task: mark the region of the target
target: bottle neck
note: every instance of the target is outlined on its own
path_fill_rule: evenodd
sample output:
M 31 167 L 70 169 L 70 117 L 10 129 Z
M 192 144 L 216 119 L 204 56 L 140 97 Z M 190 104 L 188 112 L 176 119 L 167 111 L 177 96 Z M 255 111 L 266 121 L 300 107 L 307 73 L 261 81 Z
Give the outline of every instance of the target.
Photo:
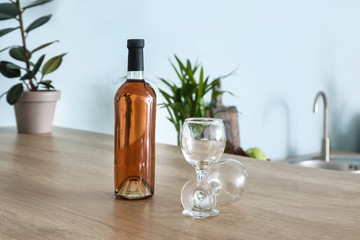
M 144 67 L 143 52 L 143 48 L 129 48 L 128 55 L 128 72 L 137 71 L 144 71 Z
M 127 78 L 127 79 L 142 80 L 144 79 L 144 71 L 128 71 Z

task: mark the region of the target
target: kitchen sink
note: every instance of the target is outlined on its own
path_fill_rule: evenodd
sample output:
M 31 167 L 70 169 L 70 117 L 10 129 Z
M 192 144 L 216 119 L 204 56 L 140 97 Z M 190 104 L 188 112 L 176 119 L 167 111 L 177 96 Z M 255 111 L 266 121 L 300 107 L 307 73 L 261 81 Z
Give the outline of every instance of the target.
M 291 164 L 305 167 L 318 168 L 333 170 L 341 171 L 345 171 L 353 173 L 360 174 L 360 156 L 354 155 L 331 155 L 330 157 L 330 161 L 328 162 L 325 161 L 320 159 L 320 156 L 310 157 L 297 157 L 286 161 L 287 164 Z
M 346 154 L 342 155 L 341 154 L 337 155 L 336 154 L 332 155 L 330 153 L 330 140 L 328 136 L 328 109 L 327 98 L 324 92 L 321 91 L 316 95 L 313 107 L 313 112 L 316 113 L 318 112 L 318 104 L 321 98 L 323 99 L 324 107 L 324 126 L 323 124 L 324 131 L 324 135 L 322 139 L 321 146 L 321 152 L 320 156 L 312 156 L 296 157 L 286 161 L 286 163 L 306 167 L 315 168 L 319 168 L 333 170 L 349 172 L 353 173 L 360 174 L 360 155 L 350 155 Z

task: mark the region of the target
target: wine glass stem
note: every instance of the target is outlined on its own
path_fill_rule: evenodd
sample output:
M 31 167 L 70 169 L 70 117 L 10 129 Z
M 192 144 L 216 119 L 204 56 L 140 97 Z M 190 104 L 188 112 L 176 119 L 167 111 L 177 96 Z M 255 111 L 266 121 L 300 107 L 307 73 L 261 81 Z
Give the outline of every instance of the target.
M 205 175 L 206 177 L 207 171 L 205 170 L 196 170 L 197 175 L 197 179 L 200 181 L 204 181 L 205 179 Z

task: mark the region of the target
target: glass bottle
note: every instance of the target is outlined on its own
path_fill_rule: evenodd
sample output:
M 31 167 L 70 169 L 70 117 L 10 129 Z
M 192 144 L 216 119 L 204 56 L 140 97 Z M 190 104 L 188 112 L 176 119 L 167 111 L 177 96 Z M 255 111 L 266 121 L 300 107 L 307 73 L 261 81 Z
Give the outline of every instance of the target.
M 115 197 L 122 199 L 144 199 L 150 197 L 154 194 L 155 174 L 155 128 L 156 106 L 156 95 L 154 90 L 144 79 L 144 68 L 143 55 L 144 39 L 128 39 L 127 46 L 129 50 L 128 55 L 128 75 L 127 80 L 118 90 L 115 96 L 114 102 L 115 110 L 115 132 L 114 165 Z

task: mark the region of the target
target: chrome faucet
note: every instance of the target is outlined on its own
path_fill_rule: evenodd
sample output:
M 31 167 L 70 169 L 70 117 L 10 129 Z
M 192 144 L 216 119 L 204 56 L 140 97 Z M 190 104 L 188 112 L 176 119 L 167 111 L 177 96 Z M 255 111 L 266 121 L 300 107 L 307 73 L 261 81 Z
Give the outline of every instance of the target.
M 319 98 L 322 97 L 324 102 L 324 135 L 322 140 L 321 155 L 321 159 L 327 162 L 331 161 L 330 160 L 330 140 L 328 137 L 328 111 L 327 100 L 326 96 L 324 92 L 320 91 L 316 96 L 313 108 L 313 112 L 316 113 L 318 112 L 318 106 Z

